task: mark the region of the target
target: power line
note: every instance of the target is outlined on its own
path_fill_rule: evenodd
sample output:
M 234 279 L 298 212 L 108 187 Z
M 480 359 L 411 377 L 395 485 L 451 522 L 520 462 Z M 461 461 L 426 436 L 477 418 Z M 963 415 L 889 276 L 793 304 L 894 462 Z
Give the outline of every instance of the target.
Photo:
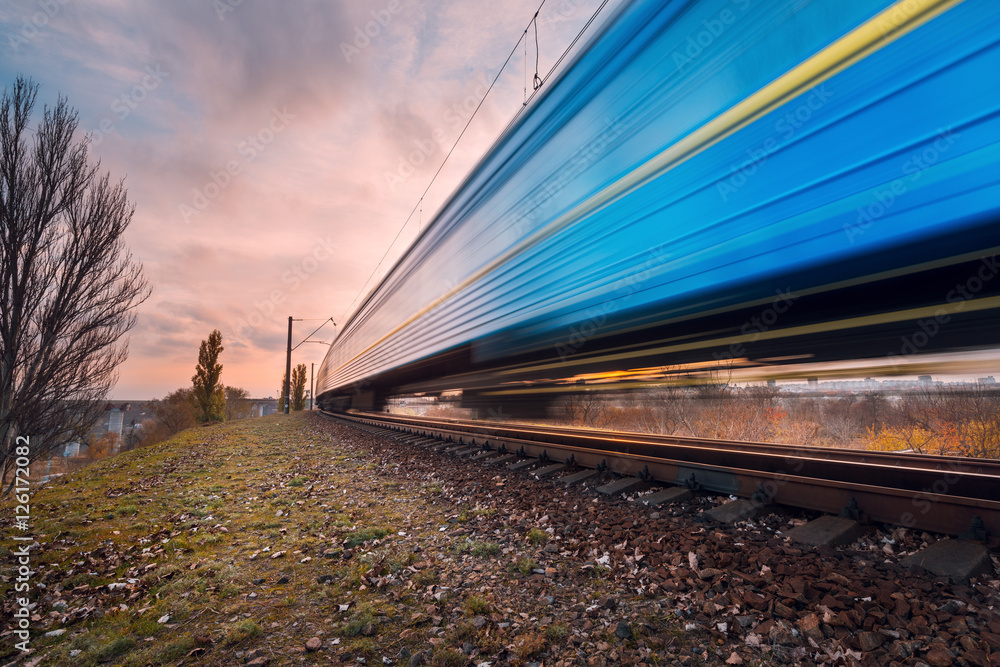
M 537 11 L 532 21 L 534 29 L 536 52 L 536 56 L 535 71 L 533 79 L 533 90 L 537 90 L 543 83 L 538 73 L 539 67 L 540 50 L 539 47 L 537 21 L 538 14 Z
M 325 320 L 324 319 L 322 324 L 291 349 L 293 351 L 303 344 L 317 332 L 325 326 L 327 322 L 333 322 L 334 326 L 336 326 L 336 322 L 335 322 L 332 317 Z
M 525 49 L 528 31 L 534 23 L 536 46 L 536 72 L 533 82 L 534 90 L 507 125 L 504 132 L 518 119 L 529 101 L 536 95 L 544 80 L 538 76 L 539 53 L 538 49 L 537 18 L 546 1 L 542 0 L 535 13 L 502 65 L 474 111 L 437 169 L 414 207 L 404 221 L 372 272 L 363 284 L 358 293 L 342 316 L 341 321 L 348 322 L 347 317 L 381 266 L 413 216 L 422 204 L 424 199 L 459 143 L 522 42 L 525 41 Z M 588 20 L 546 75 L 545 80 L 556 70 L 607 4 L 609 0 L 604 0 Z M 527 61 L 527 56 L 525 51 L 525 64 Z
M 431 179 L 414 208 L 406 218 L 371 274 L 362 286 L 357 295 L 342 317 L 342 321 L 346 321 L 347 314 L 355 305 L 369 283 L 379 269 L 415 212 L 420 205 L 455 149 L 501 75 L 507 66 L 527 32 L 527 28 L 514 46 L 464 127 Z M 543 0 L 535 13 L 535 17 L 547 1 Z

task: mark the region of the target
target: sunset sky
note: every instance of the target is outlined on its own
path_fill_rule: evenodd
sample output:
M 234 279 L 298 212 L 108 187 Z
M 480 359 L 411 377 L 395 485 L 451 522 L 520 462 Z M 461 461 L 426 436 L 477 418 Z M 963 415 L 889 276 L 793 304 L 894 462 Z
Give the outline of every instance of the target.
M 296 344 L 327 317 L 341 323 L 384 253 L 390 251 L 376 278 L 392 264 L 524 102 L 535 68 L 534 30 L 520 47 L 430 192 L 390 250 L 390 244 L 536 10 L 539 0 L 333 1 L 196 0 L 133 2 L 109 0 L 14 0 L 0 4 L 0 86 L 7 88 L 20 73 L 41 85 L 35 117 L 62 93 L 79 112 L 80 136 L 91 135 L 91 154 L 115 179 L 122 178 L 137 209 L 126 240 L 143 264 L 154 294 L 141 307 L 114 398 L 149 399 L 190 384 L 200 343 L 216 327 L 224 334 L 223 382 L 248 389 L 254 397 L 275 395 L 284 369 L 287 316 L 308 319 L 295 325 Z M 549 0 L 537 17 L 539 70 L 543 76 L 598 7 L 601 0 Z M 306 343 L 293 354 L 293 363 L 319 363 L 327 348 Z M 327 324 L 314 338 L 331 342 L 335 331 Z

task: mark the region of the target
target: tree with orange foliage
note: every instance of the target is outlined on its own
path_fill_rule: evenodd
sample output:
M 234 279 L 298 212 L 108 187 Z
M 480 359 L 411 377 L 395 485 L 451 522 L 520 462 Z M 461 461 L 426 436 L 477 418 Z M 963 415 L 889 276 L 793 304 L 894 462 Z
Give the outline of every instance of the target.
M 102 459 L 114 454 L 119 443 L 119 438 L 117 434 L 109 431 L 105 433 L 88 447 L 86 454 L 89 459 L 93 461 Z

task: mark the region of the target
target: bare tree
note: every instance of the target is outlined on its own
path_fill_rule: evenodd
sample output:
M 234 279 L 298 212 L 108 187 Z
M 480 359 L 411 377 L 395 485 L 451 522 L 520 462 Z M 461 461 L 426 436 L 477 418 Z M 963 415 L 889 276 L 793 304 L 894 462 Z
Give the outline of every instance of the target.
M 690 401 L 683 387 L 671 385 L 647 391 L 642 394 L 637 422 L 637 430 L 644 432 L 656 434 L 674 434 L 683 427 L 687 429 L 689 420 L 687 414 Z
M 823 432 L 833 446 L 845 446 L 850 444 L 864 433 L 864 428 L 858 416 L 856 395 L 845 395 L 835 400 L 829 401 L 823 406 Z
M 249 392 L 243 388 L 227 386 L 225 392 L 226 421 L 250 418 L 252 407 L 249 397 Z
M 887 399 L 883 393 L 877 392 L 865 392 L 858 407 L 859 414 L 858 417 L 863 428 L 868 429 L 877 434 L 882 429 L 884 422 L 889 416 L 890 406 Z
M 692 387 L 694 393 L 692 399 L 696 407 L 698 418 L 690 427 L 692 434 L 698 437 L 719 438 L 728 436 L 728 426 L 726 408 L 731 404 L 733 389 L 726 381 L 697 384 Z
M 958 434 L 961 444 L 960 454 L 983 458 L 1000 458 L 1000 392 L 978 385 L 963 392 L 953 392 L 953 400 L 958 403 L 957 411 L 960 415 L 958 422 Z
M 1000 392 L 978 385 L 959 389 L 929 389 L 908 394 L 900 403 L 895 415 L 900 427 L 896 431 L 908 448 L 924 453 L 954 454 L 986 458 L 1000 458 Z
M 121 182 L 115 183 L 88 162 L 88 144 L 74 139 L 79 117 L 62 96 L 52 108 L 47 107 L 35 130 L 28 129 L 39 86 L 21 76 L 0 97 L 0 344 L 0 449 L 5 473 L 13 464 L 12 454 L 19 435 L 30 438 L 30 460 L 40 458 L 69 441 L 82 440 L 101 410 L 100 403 L 116 380 L 115 368 L 127 358 L 127 333 L 135 323 L 134 309 L 150 295 L 141 268 L 124 245 L 123 235 L 135 211 Z
M 596 428 L 604 426 L 607 418 L 607 407 L 604 397 L 595 392 L 584 392 L 570 393 L 559 402 L 559 412 L 563 421 L 568 424 Z
M 192 390 L 187 388 L 180 388 L 161 399 L 151 401 L 148 408 L 157 421 L 153 431 L 148 440 L 144 439 L 145 445 L 165 439 L 183 430 L 196 425 L 194 406 L 191 396 Z
M 783 414 L 780 402 L 780 391 L 777 387 L 751 386 L 732 391 L 729 400 L 729 417 L 726 421 L 727 438 L 748 441 L 772 441 L 778 432 L 778 424 Z

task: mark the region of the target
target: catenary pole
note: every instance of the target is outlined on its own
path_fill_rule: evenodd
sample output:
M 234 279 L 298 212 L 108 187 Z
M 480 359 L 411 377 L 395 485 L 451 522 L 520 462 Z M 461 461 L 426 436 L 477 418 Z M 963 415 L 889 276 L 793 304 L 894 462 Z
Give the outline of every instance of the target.
M 292 325 L 293 319 L 290 315 L 288 318 L 288 334 L 287 341 L 286 364 L 286 369 L 284 387 L 284 396 L 285 400 L 284 407 L 284 413 L 289 415 L 290 409 L 290 382 L 291 362 L 292 340 Z

